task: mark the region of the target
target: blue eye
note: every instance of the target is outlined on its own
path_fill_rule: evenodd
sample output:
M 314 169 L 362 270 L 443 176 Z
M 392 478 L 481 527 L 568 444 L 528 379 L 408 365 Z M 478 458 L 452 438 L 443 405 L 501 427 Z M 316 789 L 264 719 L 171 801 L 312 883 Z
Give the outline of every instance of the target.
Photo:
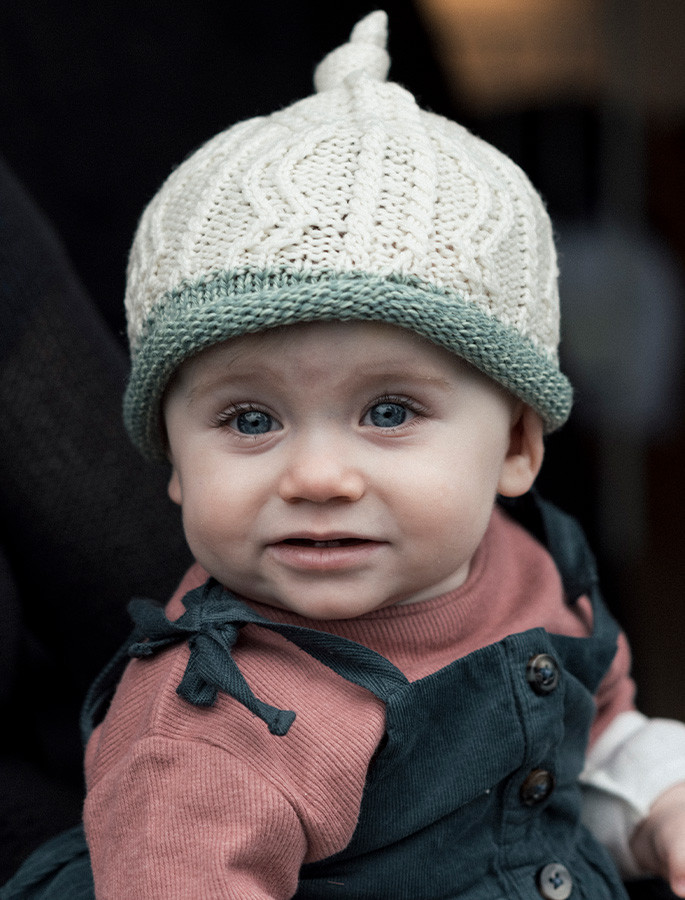
M 250 435 L 261 435 L 273 430 L 276 423 L 272 416 L 260 410 L 250 410 L 238 414 L 234 419 L 234 426 L 236 430 L 243 434 Z
M 372 407 L 367 414 L 371 424 L 377 427 L 386 428 L 396 427 L 402 424 L 406 421 L 408 412 L 405 406 L 398 403 L 385 401 L 377 404 Z

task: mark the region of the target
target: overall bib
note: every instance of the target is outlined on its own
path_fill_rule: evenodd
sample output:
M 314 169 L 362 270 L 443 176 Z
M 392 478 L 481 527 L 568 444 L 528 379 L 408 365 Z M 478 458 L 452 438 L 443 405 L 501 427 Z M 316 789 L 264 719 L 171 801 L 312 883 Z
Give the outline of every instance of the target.
M 161 611 L 139 615 L 138 634 L 96 682 L 83 711 L 86 738 L 130 654 L 147 655 L 177 640 L 188 639 L 193 649 L 184 680 L 186 700 L 206 705 L 219 690 L 226 690 L 267 721 L 273 734 L 285 733 L 293 716 L 260 703 L 251 693 L 229 655 L 240 626 L 250 621 L 281 633 L 340 674 L 376 694 L 386 705 L 386 733 L 368 772 L 359 821 L 350 844 L 337 855 L 302 867 L 297 900 L 540 900 L 621 900 L 628 897 L 609 857 L 580 823 L 579 774 L 583 767 L 589 730 L 595 714 L 593 696 L 615 656 L 618 628 L 599 595 L 594 561 L 576 521 L 531 494 L 511 506 L 511 513 L 547 546 L 559 569 L 569 604 L 585 593 L 592 600 L 594 632 L 584 639 L 552 634 L 536 627 L 475 651 L 413 684 L 386 659 L 373 651 L 333 635 L 267 621 L 218 586 L 195 603 L 204 620 L 194 631 L 162 618 Z M 80 830 L 73 830 L 37 851 L 0 893 L 1 898 L 88 898 L 93 896 L 87 850 Z M 193 654 L 202 655 L 202 632 L 210 618 L 227 642 L 216 666 L 222 673 L 212 685 L 200 681 L 193 669 Z M 205 659 L 201 668 L 205 674 L 213 665 Z M 213 639 L 211 653 L 219 652 Z
M 523 513 L 527 525 L 548 547 L 560 571 L 569 603 L 585 593 L 592 599 L 594 631 L 588 638 L 566 637 L 535 629 L 511 636 L 460 659 L 429 677 L 398 687 L 396 682 L 374 690 L 386 704 L 385 742 L 369 770 L 359 823 L 349 847 L 334 857 L 303 867 L 297 898 L 444 900 L 565 900 L 616 900 L 627 896 L 611 860 L 579 822 L 580 791 L 577 778 L 583 766 L 589 728 L 595 713 L 593 697 L 615 654 L 618 629 L 599 596 L 594 562 L 577 523 L 538 500 Z

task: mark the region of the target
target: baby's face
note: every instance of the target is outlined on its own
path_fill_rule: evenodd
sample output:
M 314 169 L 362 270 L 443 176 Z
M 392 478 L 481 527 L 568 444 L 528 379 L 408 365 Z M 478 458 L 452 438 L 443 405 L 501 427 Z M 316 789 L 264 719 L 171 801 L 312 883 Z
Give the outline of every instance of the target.
M 390 604 L 418 602 L 457 587 L 466 580 L 471 559 L 487 527 L 495 495 L 511 464 L 512 429 L 521 405 L 488 379 L 451 354 L 405 330 L 388 325 L 356 322 L 304 324 L 231 340 L 208 349 L 184 364 L 167 393 L 164 409 L 173 472 L 169 488 L 171 498 L 181 504 L 186 535 L 197 561 L 224 585 L 243 596 L 313 618 L 350 618 Z

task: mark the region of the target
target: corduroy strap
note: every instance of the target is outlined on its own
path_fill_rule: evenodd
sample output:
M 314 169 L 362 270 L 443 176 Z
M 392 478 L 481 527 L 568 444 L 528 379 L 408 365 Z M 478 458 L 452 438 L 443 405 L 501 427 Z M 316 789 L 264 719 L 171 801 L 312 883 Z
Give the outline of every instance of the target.
M 183 601 L 186 610 L 175 622 L 168 619 L 162 607 L 149 600 L 135 599 L 129 604 L 129 612 L 135 622 L 135 630 L 127 652 L 130 657 L 144 658 L 180 641 L 187 641 L 190 647 L 190 657 L 183 677 L 176 692 L 189 703 L 202 707 L 213 706 L 220 691 L 228 694 L 265 722 L 272 734 L 282 736 L 287 733 L 296 715 L 294 711 L 279 709 L 266 703 L 255 696 L 234 660 L 231 652 L 241 628 L 248 624 L 258 625 L 280 634 L 346 679 L 367 689 L 384 701 L 396 689 L 408 684 L 406 676 L 383 656 L 353 641 L 324 632 L 288 624 L 271 622 L 258 614 L 211 577 L 204 585 L 186 594 Z

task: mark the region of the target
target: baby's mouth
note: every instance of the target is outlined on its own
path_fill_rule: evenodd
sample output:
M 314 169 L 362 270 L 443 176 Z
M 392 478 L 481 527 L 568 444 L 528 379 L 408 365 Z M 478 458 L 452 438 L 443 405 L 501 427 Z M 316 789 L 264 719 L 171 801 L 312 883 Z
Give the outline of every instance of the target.
M 369 565 L 385 542 L 356 536 L 334 534 L 328 539 L 322 534 L 320 538 L 292 536 L 285 537 L 269 545 L 267 551 L 273 560 L 291 570 L 312 573 L 356 571 L 361 567 Z
M 285 539 L 282 543 L 295 546 L 312 547 L 319 549 L 337 548 L 341 547 L 358 545 L 368 542 L 364 539 L 351 537 L 345 538 L 326 540 L 317 540 L 302 538 Z

